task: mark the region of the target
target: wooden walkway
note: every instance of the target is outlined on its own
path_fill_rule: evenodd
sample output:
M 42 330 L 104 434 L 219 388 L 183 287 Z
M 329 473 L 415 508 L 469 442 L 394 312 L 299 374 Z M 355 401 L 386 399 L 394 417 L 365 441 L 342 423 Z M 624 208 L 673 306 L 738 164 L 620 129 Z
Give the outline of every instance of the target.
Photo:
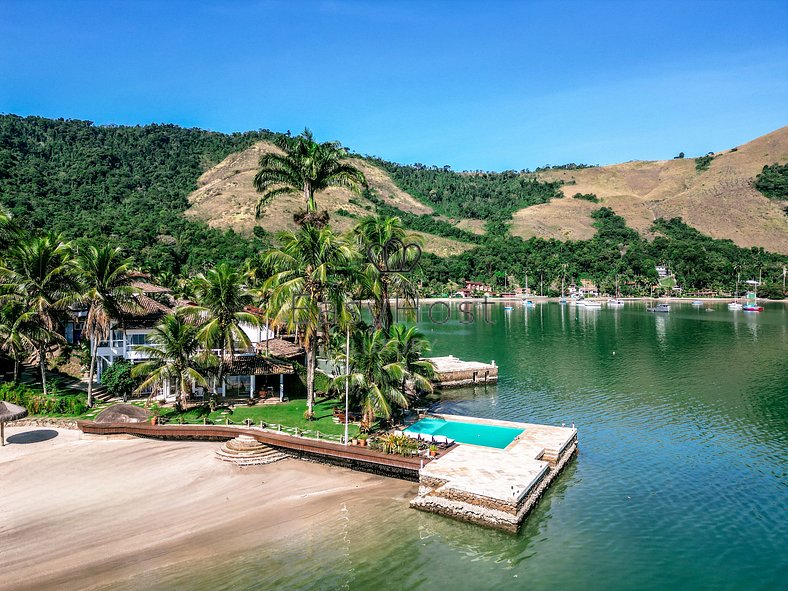
M 384 453 L 364 447 L 350 446 L 308 438 L 298 437 L 259 429 L 216 425 L 152 425 L 148 423 L 98 423 L 91 421 L 78 421 L 77 425 L 81 431 L 88 434 L 103 435 L 127 434 L 136 436 L 163 439 L 217 441 L 223 441 L 235 438 L 239 435 L 248 435 L 265 444 L 301 458 L 338 465 L 358 470 L 414 481 L 419 480 L 419 469 L 431 458 L 409 457 Z

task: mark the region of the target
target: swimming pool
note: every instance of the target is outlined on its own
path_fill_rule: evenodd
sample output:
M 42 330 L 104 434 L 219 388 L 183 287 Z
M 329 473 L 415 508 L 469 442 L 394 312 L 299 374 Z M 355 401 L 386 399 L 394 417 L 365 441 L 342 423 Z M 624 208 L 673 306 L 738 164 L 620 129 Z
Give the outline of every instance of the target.
M 405 429 L 406 432 L 427 435 L 442 435 L 458 442 L 502 449 L 509 445 L 523 430 L 517 428 L 447 420 L 436 418 L 424 418 Z

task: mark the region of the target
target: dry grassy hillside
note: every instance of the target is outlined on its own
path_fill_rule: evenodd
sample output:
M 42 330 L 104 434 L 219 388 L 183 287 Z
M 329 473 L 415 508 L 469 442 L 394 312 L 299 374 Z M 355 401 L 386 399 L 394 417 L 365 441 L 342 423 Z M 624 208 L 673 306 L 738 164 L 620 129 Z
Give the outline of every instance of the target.
M 205 220 L 210 226 L 220 228 L 231 228 L 238 232 L 249 233 L 256 224 L 273 233 L 285 229 L 294 229 L 293 214 L 306 206 L 301 195 L 284 195 L 276 197 L 268 206 L 262 218 L 255 221 L 254 209 L 258 196 L 252 185 L 260 156 L 265 152 L 278 150 L 271 143 L 261 142 L 244 151 L 231 155 L 214 167 L 205 172 L 198 180 L 198 189 L 189 196 L 190 207 L 186 215 Z M 432 209 L 418 201 L 397 187 L 385 172 L 361 160 L 353 159 L 353 163 L 364 173 L 370 185 L 384 201 L 402 210 L 418 214 L 432 214 Z M 360 216 L 375 211 L 372 203 L 344 189 L 332 188 L 317 195 L 318 206 L 327 209 L 331 215 L 332 226 L 343 232 L 352 226 L 354 219 L 336 214 L 339 208 Z M 424 250 L 443 256 L 460 253 L 474 246 L 469 243 L 424 234 Z
M 608 206 L 625 218 L 630 226 L 647 235 L 651 223 L 658 217 L 682 217 L 686 223 L 715 238 L 729 238 L 742 247 L 758 246 L 788 255 L 788 218 L 779 204 L 766 198 L 751 187 L 752 180 L 766 164 L 788 162 L 788 126 L 778 130 L 738 147 L 736 152 L 727 151 L 717 154 L 707 171 L 697 172 L 693 158 L 653 162 L 637 161 L 603 167 L 565 171 L 548 171 L 538 174 L 541 180 L 575 181 L 563 187 L 565 198 L 542 205 L 526 208 L 515 213 L 512 233 L 523 237 L 540 236 L 564 240 L 587 239 L 594 234 L 590 212 L 602 205 Z M 602 200 L 599 205 L 570 197 L 577 193 L 595 193 Z

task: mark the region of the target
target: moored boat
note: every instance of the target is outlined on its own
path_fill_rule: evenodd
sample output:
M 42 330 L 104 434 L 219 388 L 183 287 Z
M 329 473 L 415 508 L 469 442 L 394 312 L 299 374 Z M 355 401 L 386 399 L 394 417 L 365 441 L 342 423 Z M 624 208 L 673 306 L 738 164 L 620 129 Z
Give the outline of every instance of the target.
M 607 300 L 607 306 L 610 307 L 623 307 L 624 305 L 624 301 L 614 298 L 612 298 Z
M 647 310 L 649 312 L 662 313 L 671 311 L 670 310 L 670 306 L 671 305 L 662 303 L 652 307 L 648 307 Z
M 761 312 L 765 309 L 763 307 L 757 304 L 746 304 L 742 307 L 743 311 L 754 312 Z
M 691 305 L 693 306 L 700 307 L 704 305 L 704 302 L 700 300 L 694 300 Z

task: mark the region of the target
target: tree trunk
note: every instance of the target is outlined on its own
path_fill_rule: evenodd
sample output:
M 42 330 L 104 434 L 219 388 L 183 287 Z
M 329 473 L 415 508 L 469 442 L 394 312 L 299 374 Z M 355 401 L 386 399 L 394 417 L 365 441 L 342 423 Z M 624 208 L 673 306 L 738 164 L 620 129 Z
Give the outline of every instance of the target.
M 46 367 L 45 352 L 42 344 L 39 348 L 39 362 L 42 381 L 43 392 L 45 396 L 47 394 L 46 379 Z
M 306 351 L 307 373 L 307 410 L 310 420 L 314 413 L 313 409 L 315 397 L 314 386 L 314 375 L 316 363 L 317 343 L 317 337 L 314 336 Z
M 316 205 L 314 201 L 314 197 L 311 190 L 310 184 L 305 181 L 303 190 L 306 203 L 306 209 L 307 213 L 313 213 L 316 209 Z
M 180 400 L 180 405 L 182 409 L 186 409 L 186 403 L 189 398 L 189 394 L 188 381 L 182 377 L 179 379 L 180 385 L 181 394 L 179 398 Z
M 87 398 L 87 404 L 90 409 L 93 405 L 93 383 L 95 371 L 96 354 L 97 346 L 97 340 L 96 335 L 93 335 L 91 339 L 91 359 L 89 371 L 89 376 Z
M 13 378 L 14 384 L 18 384 L 19 382 L 20 365 L 21 365 L 18 359 L 14 359 L 14 376 Z

